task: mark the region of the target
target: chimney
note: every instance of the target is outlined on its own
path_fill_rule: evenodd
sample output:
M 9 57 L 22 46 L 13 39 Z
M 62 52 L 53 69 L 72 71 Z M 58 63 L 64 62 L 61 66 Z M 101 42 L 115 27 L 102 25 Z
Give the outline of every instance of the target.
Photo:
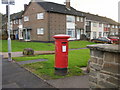
M 66 8 L 70 9 L 70 0 L 66 0 Z
M 24 4 L 24 11 L 26 9 L 28 5 L 26 4 Z

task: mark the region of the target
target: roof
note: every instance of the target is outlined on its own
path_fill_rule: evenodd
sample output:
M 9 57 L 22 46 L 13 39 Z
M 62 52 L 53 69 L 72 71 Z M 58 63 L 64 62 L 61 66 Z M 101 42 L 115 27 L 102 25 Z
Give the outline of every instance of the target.
M 47 12 L 51 12 L 58 13 L 71 15 L 80 16 L 84 16 L 82 12 L 78 11 L 72 7 L 71 6 L 69 10 L 68 8 L 67 10 L 66 5 L 59 4 L 51 2 L 36 2 L 37 4 L 44 8 Z
M 87 19 L 89 20 L 98 21 L 103 23 L 112 24 L 118 25 L 118 22 L 115 21 L 109 18 L 97 15 L 91 14 L 92 13 L 87 13 L 83 12 Z
M 22 18 L 23 11 L 20 12 L 12 14 L 11 15 L 11 20 L 18 19 Z

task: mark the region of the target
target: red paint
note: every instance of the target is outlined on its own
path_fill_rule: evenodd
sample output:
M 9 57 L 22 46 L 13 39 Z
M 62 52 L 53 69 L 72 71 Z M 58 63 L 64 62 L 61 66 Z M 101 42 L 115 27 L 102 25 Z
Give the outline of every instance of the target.
M 55 68 L 67 68 L 68 66 L 68 38 L 70 38 L 70 36 L 68 35 L 56 35 L 52 37 L 55 38 Z

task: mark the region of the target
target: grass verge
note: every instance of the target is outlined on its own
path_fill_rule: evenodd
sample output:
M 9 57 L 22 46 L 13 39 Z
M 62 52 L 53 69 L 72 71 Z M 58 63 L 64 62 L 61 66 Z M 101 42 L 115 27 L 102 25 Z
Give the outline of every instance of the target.
M 87 63 L 90 57 L 90 53 L 89 49 L 82 49 L 80 50 L 69 51 L 69 62 L 68 71 L 68 75 L 64 76 L 59 76 L 54 74 L 54 59 L 55 55 L 42 55 L 27 57 L 18 57 L 12 58 L 16 61 L 23 61 L 37 59 L 48 59 L 48 61 L 40 62 L 30 64 L 26 64 L 22 66 L 28 69 L 32 72 L 36 74 L 44 79 L 54 79 L 67 77 L 71 76 L 75 76 L 83 74 L 82 73 L 82 69 L 81 71 L 80 67 L 84 67 L 87 66 Z
M 23 49 L 27 48 L 31 48 L 36 51 L 54 51 L 55 45 L 52 43 L 48 43 L 34 42 L 23 42 L 15 40 L 12 40 L 11 44 L 12 46 L 12 52 L 18 52 L 23 51 Z M 72 49 L 79 48 L 83 48 L 87 46 L 85 45 L 89 45 L 94 44 L 96 43 L 85 41 L 70 41 L 69 44 L 69 48 Z M 1 47 L 3 48 L 0 48 L 0 52 L 7 52 L 8 51 L 7 40 L 1 40 L 0 41 L 2 41 L 2 46 Z

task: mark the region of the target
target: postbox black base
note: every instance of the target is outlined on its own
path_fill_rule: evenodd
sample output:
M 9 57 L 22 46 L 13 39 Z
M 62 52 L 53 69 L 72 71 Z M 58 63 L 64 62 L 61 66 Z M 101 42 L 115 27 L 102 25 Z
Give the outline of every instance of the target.
M 67 75 L 68 71 L 67 73 L 67 68 L 55 68 L 55 74 L 58 75 L 63 76 Z

